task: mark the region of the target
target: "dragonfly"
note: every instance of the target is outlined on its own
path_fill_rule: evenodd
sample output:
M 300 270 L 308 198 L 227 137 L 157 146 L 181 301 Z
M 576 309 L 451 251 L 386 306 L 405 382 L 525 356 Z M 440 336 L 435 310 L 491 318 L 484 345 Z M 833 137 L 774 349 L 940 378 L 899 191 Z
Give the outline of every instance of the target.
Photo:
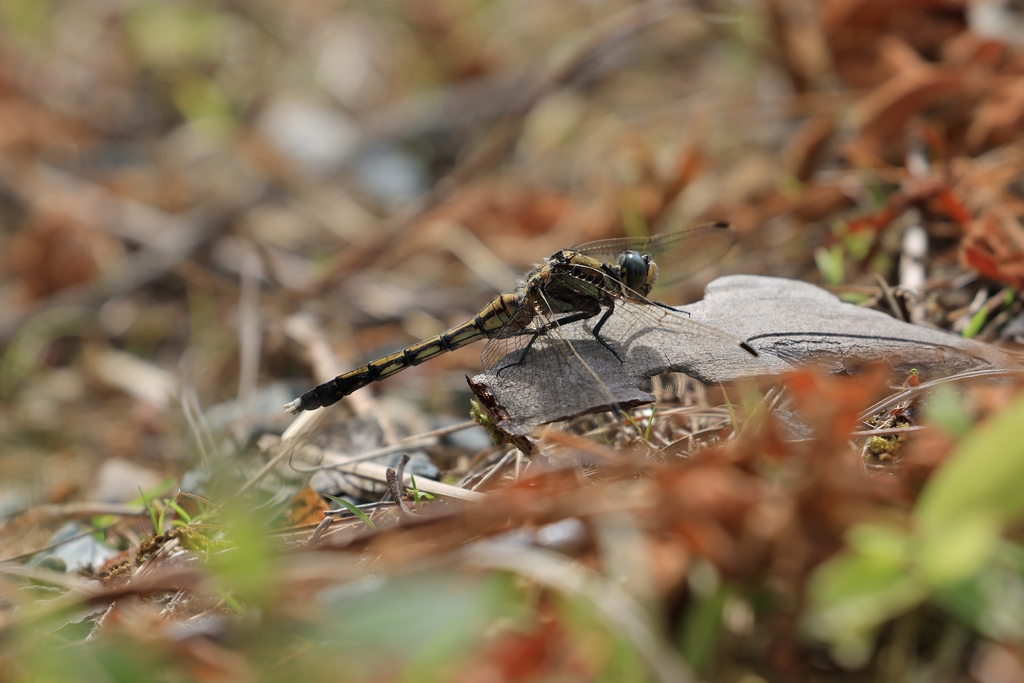
M 628 237 L 600 240 L 555 252 L 523 277 L 514 291 L 498 295 L 469 321 L 324 382 L 283 407 L 292 414 L 332 405 L 353 392 L 450 351 L 486 339 L 481 358 L 484 370 L 495 370 L 499 375 L 505 368 L 528 363 L 531 350 L 539 339 L 555 339 L 568 346 L 572 345 L 560 331 L 570 324 L 597 319 L 588 332 L 622 364 L 623 357 L 612 341 L 602 336 L 602 328 L 617 311 L 629 328 L 653 327 L 678 332 L 685 337 L 713 333 L 746 354 L 757 357 L 759 353 L 745 342 L 690 320 L 686 311 L 647 298 L 656 282 L 671 284 L 722 258 L 737 240 L 735 231 L 727 222 L 716 222 L 651 237 Z

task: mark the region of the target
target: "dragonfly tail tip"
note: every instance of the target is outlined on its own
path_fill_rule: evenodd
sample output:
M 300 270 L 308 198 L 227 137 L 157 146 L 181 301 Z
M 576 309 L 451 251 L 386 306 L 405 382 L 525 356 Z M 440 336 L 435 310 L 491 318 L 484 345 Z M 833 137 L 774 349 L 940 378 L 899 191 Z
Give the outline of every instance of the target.
M 299 398 L 283 406 L 285 411 L 291 414 L 297 414 L 303 410 L 302 404 L 302 400 L 303 399 Z

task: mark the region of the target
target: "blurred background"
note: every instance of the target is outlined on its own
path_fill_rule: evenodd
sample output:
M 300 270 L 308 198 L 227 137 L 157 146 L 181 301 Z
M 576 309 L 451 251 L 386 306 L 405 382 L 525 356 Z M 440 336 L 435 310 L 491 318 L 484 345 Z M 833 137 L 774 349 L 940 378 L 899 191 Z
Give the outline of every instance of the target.
M 341 372 L 463 321 L 545 255 L 590 239 L 677 229 L 702 220 L 733 220 L 745 238 L 734 259 L 671 294 L 677 301 L 699 298 L 703 283 L 725 270 L 817 278 L 809 244 L 823 239 L 831 212 L 855 205 L 866 184 L 840 174 L 830 136 L 865 87 L 890 75 L 860 34 L 878 43 L 892 24 L 913 50 L 935 57 L 946 39 L 966 30 L 966 11 L 930 5 L 864 18 L 860 27 L 814 3 L 422 2 L 5 2 L 2 7 L 4 39 L 0 80 L 0 254 L 0 335 L 4 351 L 0 388 L 5 479 L 13 488 L 40 477 L 34 496 L 59 483 L 87 487 L 99 462 L 116 456 L 168 473 L 189 465 L 192 456 L 179 402 L 187 394 L 201 411 L 241 400 L 279 430 L 288 423 L 279 406 L 318 381 L 309 355 L 287 323 L 306 312 L 333 349 Z M 479 369 L 479 344 L 397 375 L 386 392 L 450 420 L 469 414 L 465 375 Z M 813 163 L 823 149 L 832 153 L 823 169 Z M 814 172 L 822 177 L 810 190 L 801 186 Z
M 242 449 L 261 433 L 281 433 L 291 421 L 280 406 L 321 380 L 463 322 L 538 260 L 562 247 L 602 238 L 672 231 L 709 219 L 731 221 L 741 236 L 728 258 L 659 297 L 672 302 L 695 301 L 709 280 L 727 273 L 773 274 L 829 286 L 854 302 L 884 301 L 894 287 L 911 320 L 997 341 L 1023 332 L 1016 293 L 1024 283 L 1024 183 L 1024 17 L 1017 3 L 992 0 L 741 0 L 670 2 L 603 0 L 87 0 L 0 0 L 0 514 L 74 500 L 128 500 L 169 478 L 172 485 L 204 455 L 200 434 L 207 429 Z M 479 344 L 403 372 L 371 389 L 402 436 L 467 420 L 470 396 L 464 377 L 479 370 Z M 449 465 L 488 446 L 482 430 L 453 443 Z M 47 540 L 21 530 L 5 539 L 5 557 L 29 550 Z M 904 241 L 913 229 L 927 247 L 908 255 Z
M 991 177 L 1020 157 L 1014 146 L 978 171 L 979 158 L 1017 137 L 1023 106 L 1018 17 L 998 3 L 851 0 L 694 3 L 562 2 L 175 2 L 3 0 L 0 66 L 0 400 L 5 482 L 44 476 L 84 485 L 98 461 L 114 455 L 172 470 L 190 457 L 178 405 L 184 391 L 204 410 L 237 399 L 258 401 L 266 420 L 284 419 L 269 410 L 319 379 L 303 346 L 288 330 L 290 317 L 307 312 L 332 346 L 342 371 L 465 320 L 540 258 L 560 248 L 602 237 L 670 231 L 703 220 L 732 220 L 743 237 L 732 258 L 665 296 L 676 301 L 699 299 L 702 284 L 724 272 L 766 273 L 833 284 L 874 281 L 861 275 L 873 268 L 895 285 L 900 234 L 877 219 L 849 255 L 835 239 L 836 224 L 878 209 L 911 176 L 903 161 L 916 147 L 923 162 L 919 187 L 903 203 L 939 203 L 954 188 L 971 207 L 932 211 L 928 227 L 946 247 L 960 238 L 983 184 L 991 194 L 1015 178 Z M 477 345 L 395 376 L 386 391 L 447 416 L 465 416 L 469 402 L 463 375 L 479 368 Z M 954 249 L 936 267 L 957 265 Z

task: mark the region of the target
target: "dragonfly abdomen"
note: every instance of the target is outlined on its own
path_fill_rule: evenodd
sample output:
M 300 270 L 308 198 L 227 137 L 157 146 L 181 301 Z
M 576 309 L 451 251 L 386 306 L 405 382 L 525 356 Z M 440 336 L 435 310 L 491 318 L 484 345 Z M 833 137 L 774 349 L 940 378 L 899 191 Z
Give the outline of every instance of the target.
M 373 361 L 364 366 L 338 376 L 313 388 L 285 407 L 290 412 L 294 413 L 332 405 L 344 397 L 374 382 L 382 380 L 407 368 L 423 363 L 442 353 L 452 351 L 497 333 L 520 307 L 520 297 L 514 294 L 504 294 L 496 298 L 476 315 L 473 319 L 426 340 L 414 344 L 400 351 Z

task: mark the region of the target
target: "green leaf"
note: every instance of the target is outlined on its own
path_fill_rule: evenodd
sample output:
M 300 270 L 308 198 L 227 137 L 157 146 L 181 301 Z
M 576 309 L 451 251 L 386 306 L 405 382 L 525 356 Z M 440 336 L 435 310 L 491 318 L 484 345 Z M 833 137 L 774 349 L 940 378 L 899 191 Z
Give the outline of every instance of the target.
M 184 522 L 186 524 L 190 524 L 193 520 L 191 516 L 177 503 L 173 499 L 167 503 L 168 507 L 172 508 Z
M 365 523 L 370 529 L 376 531 L 377 527 L 364 512 L 354 505 L 343 499 L 325 494 L 327 498 L 344 507 Z
M 891 529 L 870 524 L 852 528 L 848 536 L 852 550 L 831 559 L 816 570 L 809 583 L 810 608 L 805 616 L 805 626 L 812 635 L 828 642 L 839 643 L 859 640 L 890 619 L 908 611 L 928 597 L 928 590 L 920 580 L 908 571 L 907 561 L 911 548 L 909 538 Z
M 457 679 L 455 668 L 466 657 L 478 655 L 481 641 L 504 620 L 504 628 L 508 628 L 527 615 L 515 576 L 454 571 L 450 570 L 417 572 L 388 578 L 376 576 L 324 591 L 318 605 L 327 620 L 318 636 L 310 640 L 311 655 L 321 646 L 354 662 L 386 662 L 393 673 L 386 679 L 400 682 L 435 683 Z M 360 680 L 351 676 L 340 676 L 345 680 Z
M 681 633 L 681 649 L 686 660 L 698 674 L 707 675 L 714 663 L 718 644 L 722 634 L 722 625 L 723 611 L 730 592 L 721 585 L 714 593 L 698 598 L 686 614 L 685 623 Z
M 841 292 L 837 294 L 841 301 L 857 305 L 862 303 L 871 298 L 869 295 L 858 292 Z
M 178 78 L 173 87 L 173 101 L 181 113 L 192 124 L 199 127 L 204 133 L 215 139 L 223 137 L 233 130 L 235 123 L 235 117 L 229 101 L 213 81 L 196 74 Z
M 217 593 L 222 600 L 233 610 L 237 613 L 242 614 L 245 610 L 244 606 L 228 592 L 220 589 Z
M 857 232 L 855 233 L 847 233 L 843 238 L 843 247 L 855 261 L 860 262 L 866 259 L 876 238 L 876 233 L 872 232 Z
M 962 337 L 969 339 L 974 337 L 982 330 L 988 319 L 989 312 L 986 306 L 982 306 L 972 317 L 969 323 L 962 331 Z
M 236 503 L 223 509 L 225 533 L 223 542 L 228 547 L 210 555 L 208 565 L 215 573 L 223 589 L 230 592 L 241 603 L 249 605 L 265 605 L 275 597 L 281 586 L 272 561 L 278 549 L 267 532 L 269 519 L 272 513 L 242 506 Z
M 1000 538 L 991 557 L 982 568 L 967 580 L 938 589 L 935 593 L 934 600 L 958 619 L 992 640 L 1019 641 L 1024 637 L 1024 579 L 1021 575 L 1019 558 L 1022 548 Z
M 160 69 L 180 68 L 188 65 L 213 61 L 223 52 L 230 20 L 228 16 L 206 6 L 151 1 L 138 4 L 129 11 L 125 25 L 128 41 L 138 58 L 144 65 Z
M 424 500 L 431 500 L 435 497 L 430 493 L 421 492 L 418 488 L 414 475 L 410 474 L 411 485 L 409 488 L 413 496 L 415 504 L 419 504 Z
M 621 208 L 621 215 L 625 234 L 628 236 L 645 236 L 651 233 L 640 207 L 637 190 L 626 191 Z
M 144 492 L 139 488 L 140 495 L 144 506 L 150 518 L 154 530 L 153 532 L 154 536 L 159 535 L 160 531 L 158 516 L 153 504 L 148 500 Z
M 949 586 L 967 580 L 981 570 L 991 558 L 999 538 L 1000 525 L 992 515 L 964 515 L 954 520 L 939 530 L 920 538 L 914 552 L 917 567 L 928 584 L 935 587 Z
M 1024 441 L 1020 427 L 1024 419 L 1024 392 L 999 414 L 977 426 L 961 440 L 953 454 L 930 479 L 919 497 L 915 511 L 916 520 L 925 537 L 935 535 L 964 517 L 991 516 L 997 522 L 1004 524 L 1017 520 L 1024 511 L 1024 497 L 1020 494 L 1024 485 Z
M 815 262 L 823 277 L 829 285 L 838 286 L 842 284 L 844 280 L 844 251 L 841 245 L 835 245 L 828 249 L 820 248 L 814 251 Z
M 905 565 L 909 558 L 909 547 L 907 534 L 894 528 L 869 524 L 862 524 L 850 528 L 846 535 L 846 542 L 851 551 L 900 566 Z
M 31 42 L 42 37 L 52 23 L 52 10 L 51 3 L 46 0 L 4 0 L 0 5 L 0 18 L 7 29 L 20 38 L 27 38 Z
M 143 491 L 140 488 L 140 496 L 130 501 L 129 504 L 134 505 L 140 504 L 144 505 L 148 505 L 150 501 L 163 496 L 178 484 L 175 477 L 169 477 Z
M 925 409 L 925 417 L 926 421 L 956 438 L 962 437 L 970 430 L 973 420 L 969 410 L 965 406 L 961 397 L 950 384 L 941 384 L 934 389 L 928 399 Z

